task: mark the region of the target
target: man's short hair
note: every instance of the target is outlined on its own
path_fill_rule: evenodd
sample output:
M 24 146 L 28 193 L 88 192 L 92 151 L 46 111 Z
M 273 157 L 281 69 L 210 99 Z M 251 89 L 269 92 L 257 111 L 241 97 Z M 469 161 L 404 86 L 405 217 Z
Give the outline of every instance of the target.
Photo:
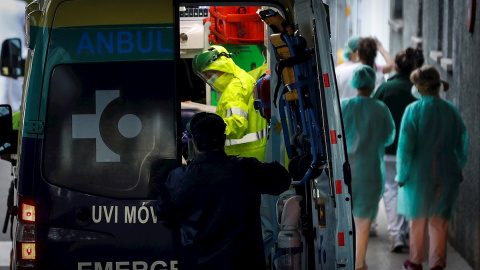
M 199 151 L 203 152 L 221 149 L 223 149 L 225 144 L 225 131 L 226 125 L 224 121 L 221 117 L 213 113 L 201 112 L 194 115 L 187 126 L 187 130 L 192 136 L 196 144 Z

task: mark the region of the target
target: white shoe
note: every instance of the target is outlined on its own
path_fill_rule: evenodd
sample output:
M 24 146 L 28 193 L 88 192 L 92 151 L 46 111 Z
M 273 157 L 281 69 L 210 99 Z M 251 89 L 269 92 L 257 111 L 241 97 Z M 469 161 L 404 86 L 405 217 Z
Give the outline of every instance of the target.
M 391 248 L 390 251 L 393 252 L 397 253 L 401 252 L 404 247 L 406 246 L 403 238 L 401 235 L 397 235 L 392 242 Z

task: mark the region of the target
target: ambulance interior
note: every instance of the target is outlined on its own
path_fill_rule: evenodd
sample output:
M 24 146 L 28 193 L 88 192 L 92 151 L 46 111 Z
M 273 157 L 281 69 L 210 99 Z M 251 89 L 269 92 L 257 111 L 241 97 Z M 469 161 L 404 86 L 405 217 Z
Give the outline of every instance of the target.
M 284 17 L 281 10 L 271 7 L 253 6 L 249 7 L 239 6 L 230 6 L 226 7 L 185 5 L 180 7 L 179 13 L 180 27 L 180 54 L 181 64 L 177 67 L 182 70 L 176 74 L 185 74 L 186 79 L 179 82 L 181 91 L 182 111 L 182 118 L 183 130 L 190 117 L 195 113 L 201 111 L 215 112 L 215 107 L 220 96 L 193 73 L 192 65 L 193 57 L 207 49 L 213 44 L 218 44 L 225 47 L 231 55 L 236 65 L 248 72 L 257 68 L 266 63 L 268 68 L 273 74 L 277 60 L 269 37 L 273 32 L 267 24 L 262 21 L 257 13 L 258 10 L 272 9 Z M 296 188 L 288 191 L 279 198 L 270 198 L 269 204 L 275 214 L 273 227 L 281 226 L 285 220 L 291 221 L 294 228 L 305 220 L 300 221 L 300 211 L 303 218 L 311 219 L 314 212 L 306 199 L 302 202 L 302 196 L 306 196 L 304 186 L 297 186 Z M 310 229 L 304 230 L 299 225 L 298 230 L 288 231 L 296 237 L 289 238 L 288 248 L 294 248 L 291 250 L 304 250 L 303 254 L 297 252 L 292 260 L 295 267 L 290 269 L 300 269 L 300 265 L 306 266 L 313 265 L 316 255 L 312 254 L 315 235 Z M 276 146 L 272 146 L 275 142 L 269 143 L 270 147 L 280 148 L 276 157 L 267 156 L 266 160 L 276 159 L 288 167 L 290 162 L 285 153 L 285 146 L 281 137 Z M 285 247 L 280 247 L 275 235 L 272 240 L 277 244 L 271 244 L 272 251 L 271 256 L 275 254 L 279 255 Z M 274 89 L 277 82 L 276 76 L 272 75 L 270 89 Z M 275 262 L 276 269 L 286 269 L 277 264 L 282 260 L 276 260 L 272 258 Z M 237 22 L 240 16 L 245 16 L 245 22 Z M 282 238 L 282 231 L 277 238 Z M 272 116 L 275 108 L 272 108 Z M 266 248 L 270 246 L 266 243 Z
M 257 12 L 263 9 L 267 9 L 271 7 L 253 6 L 215 6 L 185 5 L 179 7 L 180 62 L 177 67 L 177 72 L 181 79 L 177 80 L 177 87 L 180 91 L 181 109 L 181 128 L 183 132 L 186 128 L 186 123 L 197 112 L 205 111 L 214 113 L 221 94 L 217 92 L 196 75 L 192 68 L 193 57 L 208 49 L 212 45 L 220 45 L 226 48 L 228 52 L 232 54 L 232 58 L 236 65 L 248 72 L 259 67 L 267 62 L 268 54 L 267 38 L 268 27 L 261 19 Z M 184 154 L 186 149 L 183 149 Z
M 237 65 L 248 72 L 267 62 L 266 34 L 268 30 L 266 25 L 257 14 L 257 10 L 268 7 L 254 6 L 212 6 L 186 5 L 179 7 L 180 57 L 181 62 L 178 66 L 179 74 L 184 74 L 186 79 L 177 81 L 181 93 L 182 109 L 193 109 L 199 111 L 208 111 L 213 112 L 220 96 L 206 84 L 193 72 L 192 65 L 193 57 L 207 49 L 212 45 L 220 45 L 224 47 L 232 54 L 232 58 Z

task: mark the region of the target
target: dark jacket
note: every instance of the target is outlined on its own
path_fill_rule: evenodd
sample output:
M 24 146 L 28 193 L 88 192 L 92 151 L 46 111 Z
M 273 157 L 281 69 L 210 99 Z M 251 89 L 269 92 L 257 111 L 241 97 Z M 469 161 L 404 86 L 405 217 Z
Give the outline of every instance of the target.
M 279 195 L 290 187 L 290 177 L 286 169 L 277 162 L 263 163 L 254 158 L 239 158 L 232 156 L 228 156 L 222 151 L 214 151 L 198 155 L 189 165 L 178 168 L 171 172 L 160 194 L 157 206 L 160 215 L 168 214 L 170 219 L 180 225 L 180 231 L 182 247 L 180 262 L 182 269 L 219 269 L 223 270 L 234 269 L 265 269 L 265 263 L 263 241 L 261 229 L 260 211 L 261 194 Z
M 393 117 L 396 129 L 396 134 L 394 142 L 390 146 L 386 147 L 385 152 L 387 154 L 395 155 L 396 153 L 401 120 L 406 107 L 412 102 L 417 100 L 411 95 L 411 88 L 413 84 L 410 82 L 408 73 L 398 73 L 391 78 L 386 82 L 380 85 L 378 89 L 374 94 L 374 98 L 384 102 L 389 109 Z

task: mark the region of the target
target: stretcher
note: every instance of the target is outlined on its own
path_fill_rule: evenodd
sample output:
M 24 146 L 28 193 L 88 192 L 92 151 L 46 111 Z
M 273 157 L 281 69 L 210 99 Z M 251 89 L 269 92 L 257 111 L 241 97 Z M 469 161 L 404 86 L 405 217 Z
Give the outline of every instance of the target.
M 272 83 L 272 102 L 280 118 L 286 155 L 289 161 L 288 169 L 293 178 L 294 192 L 280 197 L 277 204 L 278 223 L 281 229 L 272 257 L 273 269 L 354 269 L 355 261 L 355 233 L 351 208 L 351 179 L 341 121 L 341 117 L 335 119 L 327 115 L 341 115 L 335 79 L 326 14 L 324 4 L 306 1 L 295 3 L 294 10 L 306 10 L 301 13 L 296 12 L 295 25 L 291 24 L 273 9 L 259 11 L 259 15 L 270 28 L 269 38 L 276 55 L 277 64 L 272 75 L 277 77 L 276 83 Z M 314 27 L 314 35 L 302 35 L 302 29 L 308 29 L 311 34 Z

